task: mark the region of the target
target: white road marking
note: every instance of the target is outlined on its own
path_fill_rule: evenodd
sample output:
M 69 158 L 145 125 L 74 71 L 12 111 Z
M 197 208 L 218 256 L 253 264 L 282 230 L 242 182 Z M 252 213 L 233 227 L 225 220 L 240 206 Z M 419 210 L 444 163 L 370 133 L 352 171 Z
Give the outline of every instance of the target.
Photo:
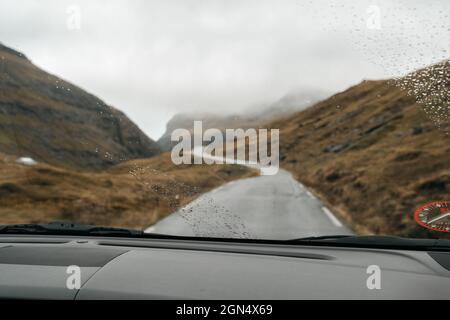
M 296 181 L 292 181 L 291 184 L 292 184 L 293 194 L 295 196 L 299 196 L 300 194 L 300 190 L 299 185 L 294 182 Z
M 156 228 L 152 226 L 148 228 L 143 232 L 146 233 L 154 233 L 155 229 Z
M 328 208 L 324 207 L 322 207 L 322 211 L 325 213 L 335 226 L 340 227 L 344 226 L 342 224 L 334 215 Z
M 314 195 L 309 191 L 306 191 L 307 195 L 312 199 L 316 199 Z

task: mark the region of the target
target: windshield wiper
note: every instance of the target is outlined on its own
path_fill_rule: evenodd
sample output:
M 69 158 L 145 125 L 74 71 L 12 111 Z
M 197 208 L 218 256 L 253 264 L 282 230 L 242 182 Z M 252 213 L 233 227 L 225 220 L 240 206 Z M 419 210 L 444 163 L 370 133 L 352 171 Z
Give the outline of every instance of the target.
M 143 236 L 143 231 L 121 228 L 107 227 L 103 227 L 73 223 L 61 222 L 52 222 L 47 224 L 24 224 L 0 225 L 0 234 L 34 234 L 57 235 L 78 235 L 83 236 L 92 235 L 115 236 Z
M 288 240 L 291 241 L 297 241 L 322 240 L 329 240 L 340 239 L 350 237 L 355 237 L 351 235 L 327 235 L 323 236 L 314 236 L 301 238 Z
M 391 236 L 375 236 L 335 235 L 330 235 L 326 236 L 309 237 L 287 240 L 288 243 L 323 245 L 331 245 L 351 247 L 378 248 L 406 249 L 407 250 L 437 250 L 450 251 L 450 240 L 438 239 L 424 239 L 406 238 Z

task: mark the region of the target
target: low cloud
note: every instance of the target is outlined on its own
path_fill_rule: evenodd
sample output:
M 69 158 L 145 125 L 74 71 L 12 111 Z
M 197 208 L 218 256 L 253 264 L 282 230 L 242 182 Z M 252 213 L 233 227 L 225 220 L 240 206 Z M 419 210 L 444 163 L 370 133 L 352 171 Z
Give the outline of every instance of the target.
M 448 57 L 450 2 L 443 0 L 429 3 L 378 1 L 380 28 L 371 28 L 366 19 L 375 18 L 366 10 L 375 3 L 371 1 L 267 1 L 257 0 L 229 1 L 225 0 L 199 1 L 133 1 L 71 0 L 22 0 L 19 5 L 15 0 L 3 0 L 0 4 L 0 41 L 23 52 L 37 65 L 86 89 L 127 113 L 145 131 L 155 139 L 162 134 L 167 120 L 176 112 L 201 111 L 238 111 L 250 106 L 272 102 L 290 91 L 300 88 L 309 88 L 334 92 L 343 89 L 364 79 L 389 77 L 401 74 Z M 80 8 L 80 29 L 67 28 L 68 11 L 70 5 Z

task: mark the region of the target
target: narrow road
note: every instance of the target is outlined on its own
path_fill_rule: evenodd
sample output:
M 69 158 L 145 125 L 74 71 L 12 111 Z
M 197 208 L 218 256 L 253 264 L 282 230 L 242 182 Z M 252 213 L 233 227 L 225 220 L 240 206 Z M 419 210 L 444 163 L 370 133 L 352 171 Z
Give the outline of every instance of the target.
M 146 230 L 146 232 L 188 236 L 233 237 L 237 238 L 241 237 L 261 239 L 287 239 L 311 236 L 339 234 L 352 234 L 352 232 L 339 221 L 331 211 L 327 208 L 302 185 L 295 180 L 289 172 L 280 169 L 276 175 L 270 176 L 262 176 L 230 182 L 201 196 L 187 206 L 168 216 Z

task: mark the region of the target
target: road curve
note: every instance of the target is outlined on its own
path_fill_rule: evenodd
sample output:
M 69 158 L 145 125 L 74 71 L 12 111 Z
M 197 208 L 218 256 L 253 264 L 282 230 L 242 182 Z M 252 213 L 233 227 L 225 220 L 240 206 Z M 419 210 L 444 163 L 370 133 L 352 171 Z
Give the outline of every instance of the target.
M 220 237 L 267 239 L 278 239 L 282 240 L 301 237 L 340 234 L 353 234 L 350 230 L 341 223 L 330 210 L 326 207 L 302 185 L 295 180 L 289 172 L 281 169 L 276 175 L 268 176 L 261 176 L 233 181 L 202 195 L 194 201 L 183 208 L 161 220 L 154 225 L 145 230 L 144 232 L 187 236 Z

